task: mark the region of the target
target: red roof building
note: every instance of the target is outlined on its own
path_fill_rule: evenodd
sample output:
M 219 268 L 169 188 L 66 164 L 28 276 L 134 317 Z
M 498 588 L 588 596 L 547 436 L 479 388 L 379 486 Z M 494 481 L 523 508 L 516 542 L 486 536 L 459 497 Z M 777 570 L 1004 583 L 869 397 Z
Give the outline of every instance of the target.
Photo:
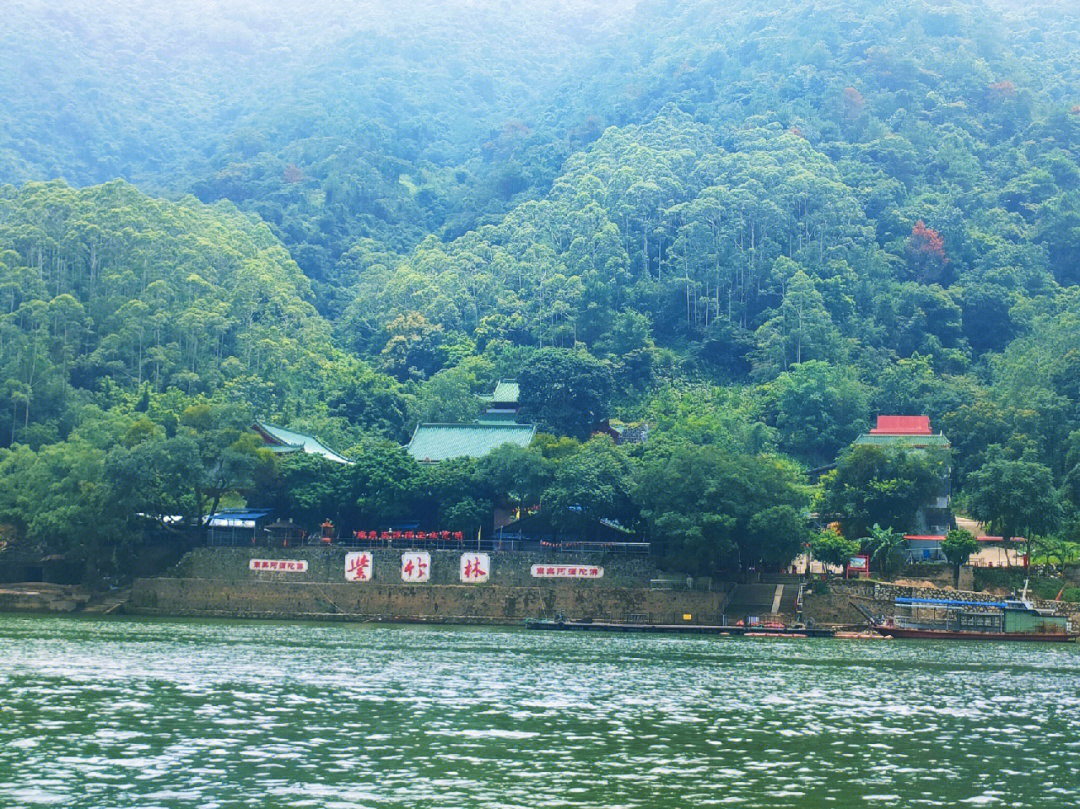
M 914 416 L 877 415 L 877 427 L 870 431 L 870 435 L 916 435 L 927 436 L 932 434 L 929 417 L 924 415 Z
M 917 453 L 932 451 L 947 451 L 951 448 L 948 440 L 942 433 L 933 433 L 928 415 L 878 415 L 876 427 L 856 439 L 855 444 L 876 446 L 891 450 L 911 451 Z M 950 509 L 951 475 L 947 454 L 943 459 L 940 487 L 920 508 L 912 525 L 903 527 L 915 535 L 934 535 L 948 531 L 954 520 Z M 920 550 L 936 550 L 929 546 Z

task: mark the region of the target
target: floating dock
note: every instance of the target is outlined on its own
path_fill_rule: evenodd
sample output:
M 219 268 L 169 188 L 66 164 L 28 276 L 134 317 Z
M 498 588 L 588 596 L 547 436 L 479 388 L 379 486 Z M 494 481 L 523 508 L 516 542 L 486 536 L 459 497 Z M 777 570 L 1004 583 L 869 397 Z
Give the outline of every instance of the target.
M 818 638 L 833 637 L 835 633 L 833 629 L 817 628 L 777 628 L 757 626 L 732 626 L 685 624 L 650 624 L 531 620 L 525 625 L 532 630 L 594 632 L 625 633 L 660 633 L 667 634 L 737 636 L 790 638 Z

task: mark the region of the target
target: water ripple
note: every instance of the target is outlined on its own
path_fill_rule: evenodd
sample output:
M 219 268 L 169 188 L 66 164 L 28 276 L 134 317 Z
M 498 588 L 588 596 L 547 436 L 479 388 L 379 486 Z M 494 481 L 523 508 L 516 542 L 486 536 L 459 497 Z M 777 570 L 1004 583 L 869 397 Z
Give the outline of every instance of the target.
M 975 806 L 1056 807 L 1080 804 L 1080 786 L 1072 763 L 1080 747 L 1074 728 L 1080 712 L 1080 655 L 1074 647 L 814 641 L 774 644 L 749 639 L 548 634 L 496 629 L 187 621 L 0 617 L 0 807 L 137 807 L 591 807 L 730 806 L 808 807 Z

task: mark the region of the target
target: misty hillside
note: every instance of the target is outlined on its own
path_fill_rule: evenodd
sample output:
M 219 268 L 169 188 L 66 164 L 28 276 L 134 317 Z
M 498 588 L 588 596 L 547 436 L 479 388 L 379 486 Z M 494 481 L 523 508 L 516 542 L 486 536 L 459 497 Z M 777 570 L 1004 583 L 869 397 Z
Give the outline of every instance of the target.
M 189 413 L 192 407 L 229 407 L 239 423 L 254 414 L 318 434 L 341 449 L 406 440 L 418 421 L 470 419 L 476 414 L 475 395 L 533 368 L 595 381 L 598 413 L 656 425 L 656 453 L 721 448 L 728 458 L 767 458 L 791 478 L 784 504 L 807 505 L 805 471 L 831 464 L 877 413 L 928 414 L 955 447 L 951 474 L 961 504 L 1003 464 L 1019 464 L 1054 494 L 1054 520 L 1037 530 L 1074 536 L 1080 495 L 1080 9 L 1070 3 L 801 1 L 772 4 L 691 0 L 398 3 L 370 2 L 312 11 L 305 4 L 120 2 L 47 4 L 16 0 L 0 38 L 0 420 L 0 467 L 31 463 L 29 453 L 88 453 L 103 465 L 116 446 L 135 448 L 134 423 L 173 441 L 185 411 L 192 430 L 212 430 Z M 654 534 L 667 532 L 627 485 L 596 509 Z M 0 515 L 26 529 L 19 505 L 43 495 L 0 491 Z M 584 439 L 590 425 L 548 413 L 542 429 Z M 615 477 L 646 478 L 606 456 Z M 644 454 L 653 474 L 671 458 Z

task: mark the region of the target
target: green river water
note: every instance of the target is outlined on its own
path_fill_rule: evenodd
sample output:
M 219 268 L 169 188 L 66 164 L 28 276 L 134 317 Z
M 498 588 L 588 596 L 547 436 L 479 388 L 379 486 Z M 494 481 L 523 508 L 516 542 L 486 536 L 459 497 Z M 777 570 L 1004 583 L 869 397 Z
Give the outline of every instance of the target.
M 1080 806 L 1080 652 L 1076 646 L 753 639 L 551 633 L 504 629 L 212 621 L 65 618 L 0 615 L 0 807 L 668 807 L 725 805 L 756 807 Z

